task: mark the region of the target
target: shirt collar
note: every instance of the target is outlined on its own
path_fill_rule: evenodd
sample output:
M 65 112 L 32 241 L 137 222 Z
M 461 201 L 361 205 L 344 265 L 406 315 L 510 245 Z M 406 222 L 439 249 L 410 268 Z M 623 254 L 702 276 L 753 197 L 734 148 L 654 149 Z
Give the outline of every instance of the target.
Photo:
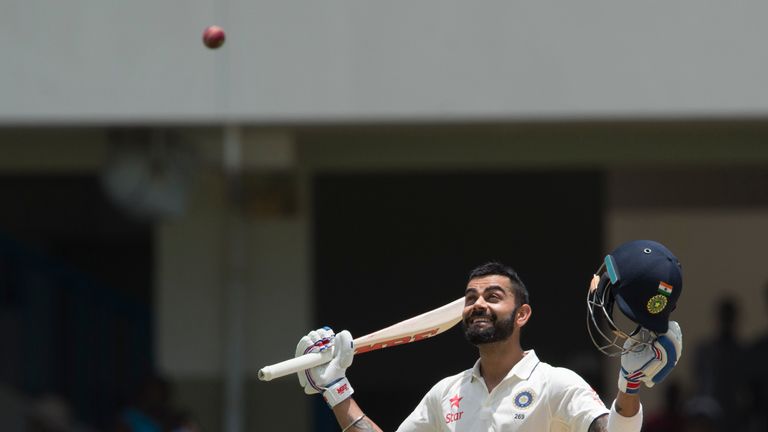
M 533 371 L 540 361 L 536 355 L 534 350 L 524 351 L 524 357 L 517 363 L 513 367 L 508 373 L 504 379 L 504 380 L 509 379 L 512 375 L 516 376 L 522 380 L 526 380 L 529 378 Z M 473 379 L 481 379 L 482 377 L 480 370 L 480 358 L 475 363 L 472 369 L 472 375 Z

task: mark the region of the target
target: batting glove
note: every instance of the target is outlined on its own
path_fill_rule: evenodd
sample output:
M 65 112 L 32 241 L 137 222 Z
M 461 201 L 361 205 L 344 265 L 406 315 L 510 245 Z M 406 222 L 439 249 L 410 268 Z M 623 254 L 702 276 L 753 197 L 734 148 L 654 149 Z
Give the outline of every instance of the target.
M 350 397 L 354 391 L 345 375 L 346 369 L 352 364 L 354 353 L 353 340 L 351 334 L 345 330 L 336 335 L 330 327 L 325 327 L 312 331 L 301 339 L 296 347 L 296 357 L 309 353 L 320 352 L 331 349 L 333 353 L 332 360 L 328 363 L 305 370 L 297 373 L 300 383 L 306 394 L 322 393 L 327 404 L 332 407 Z
M 649 388 L 665 379 L 677 363 L 682 353 L 682 333 L 679 324 L 675 321 L 670 321 L 667 332 L 659 335 L 651 344 L 646 344 L 631 350 L 637 343 L 628 339 L 624 344 L 624 348 L 630 350 L 621 356 L 621 367 L 618 382 L 619 391 L 629 394 L 636 394 L 639 390 L 641 382 Z

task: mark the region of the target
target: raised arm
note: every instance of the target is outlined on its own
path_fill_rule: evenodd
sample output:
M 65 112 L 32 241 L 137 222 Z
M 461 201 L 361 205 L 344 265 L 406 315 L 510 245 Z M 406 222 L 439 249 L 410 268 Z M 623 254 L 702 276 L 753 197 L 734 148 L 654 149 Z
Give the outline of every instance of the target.
M 658 336 L 652 344 L 640 346 L 636 349 L 631 349 L 621 356 L 621 367 L 618 380 L 618 392 L 610 413 L 595 420 L 589 428 L 589 432 L 639 432 L 642 426 L 642 408 L 639 395 L 641 383 L 650 388 L 664 380 L 669 374 L 677 363 L 682 353 L 682 332 L 678 323 L 670 320 L 667 332 Z M 625 343 L 625 348 L 632 348 L 630 339 Z
M 590 426 L 588 432 L 633 432 L 640 431 L 642 424 L 642 420 L 641 405 L 639 395 L 635 394 L 629 394 L 619 391 L 609 414 L 598 417 Z M 609 422 L 611 425 L 609 429 Z
M 296 357 L 312 352 L 319 352 L 331 349 L 334 354 L 330 362 L 298 373 L 299 382 L 306 394 L 314 394 L 321 393 L 328 406 L 332 409 L 342 431 L 347 432 L 375 431 L 382 432 L 380 428 L 364 414 L 362 410 L 351 397 L 354 390 L 345 375 L 346 369 L 352 364 L 354 353 L 353 339 L 349 331 L 342 331 L 338 334 L 334 334 L 333 330 L 328 327 L 324 327 L 313 331 L 299 341 L 296 350 Z
M 343 431 L 348 432 L 355 432 L 370 431 L 383 432 L 373 421 L 372 419 L 368 418 L 354 400 L 351 396 L 332 408 L 336 419 Z

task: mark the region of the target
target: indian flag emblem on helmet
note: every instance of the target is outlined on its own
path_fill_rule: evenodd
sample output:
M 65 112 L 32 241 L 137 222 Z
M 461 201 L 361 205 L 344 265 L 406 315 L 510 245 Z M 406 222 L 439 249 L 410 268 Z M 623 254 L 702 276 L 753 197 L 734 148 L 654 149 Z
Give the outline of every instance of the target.
M 658 291 L 659 293 L 664 295 L 668 297 L 672 294 L 673 286 L 669 284 L 662 281 L 659 282 Z

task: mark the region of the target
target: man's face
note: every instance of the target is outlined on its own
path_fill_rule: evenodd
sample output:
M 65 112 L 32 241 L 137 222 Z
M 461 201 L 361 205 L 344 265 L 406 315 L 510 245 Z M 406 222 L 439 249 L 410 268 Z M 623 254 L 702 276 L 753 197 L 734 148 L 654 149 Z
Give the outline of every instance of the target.
M 465 304 L 462 323 L 466 338 L 474 345 L 496 342 L 505 340 L 512 335 L 514 330 L 515 300 L 510 279 L 505 276 L 493 275 L 477 278 L 469 281 L 465 294 Z

